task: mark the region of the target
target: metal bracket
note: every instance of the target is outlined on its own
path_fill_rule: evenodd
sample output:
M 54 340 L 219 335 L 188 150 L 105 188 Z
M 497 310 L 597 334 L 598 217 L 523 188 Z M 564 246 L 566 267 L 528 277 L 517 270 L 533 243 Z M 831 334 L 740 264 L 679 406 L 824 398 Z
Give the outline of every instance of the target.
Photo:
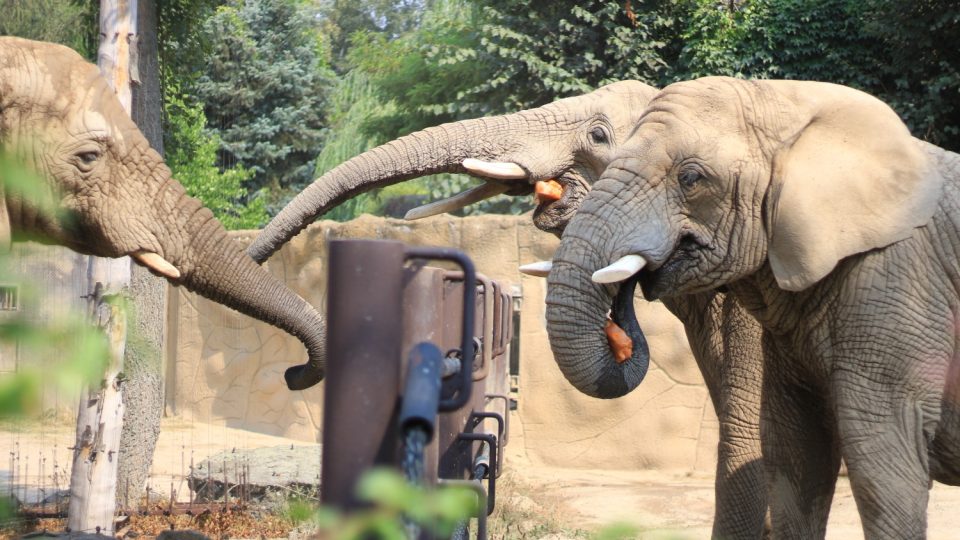
M 487 505 L 487 515 L 491 515 L 495 507 L 496 497 L 496 479 L 499 475 L 499 471 L 498 462 L 499 458 L 497 438 L 496 435 L 479 433 L 462 433 L 458 435 L 458 440 L 471 441 L 480 441 L 485 442 L 489 445 L 491 454 L 491 469 L 487 475 L 488 482 Z
M 456 263 L 463 271 L 464 295 L 463 306 L 461 347 L 462 357 L 459 386 L 453 398 L 441 400 L 438 407 L 441 412 L 455 410 L 462 407 L 469 401 L 471 392 L 474 354 L 473 344 L 476 286 L 476 272 L 472 262 L 462 251 L 446 248 L 414 247 L 407 247 L 405 253 L 405 259 L 446 260 Z

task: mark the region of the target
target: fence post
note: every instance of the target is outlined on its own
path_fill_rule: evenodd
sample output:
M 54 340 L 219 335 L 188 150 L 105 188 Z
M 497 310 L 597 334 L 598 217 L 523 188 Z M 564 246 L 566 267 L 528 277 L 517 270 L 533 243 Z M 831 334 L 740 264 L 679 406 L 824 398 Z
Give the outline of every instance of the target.
M 327 374 L 324 389 L 324 406 L 321 499 L 323 503 L 347 511 L 361 507 L 354 493 L 360 473 L 378 465 L 398 466 L 399 462 L 399 439 L 396 428 L 401 377 L 400 364 L 402 329 L 401 297 L 403 283 L 404 245 L 398 242 L 373 240 L 336 241 L 331 241 L 329 249 Z

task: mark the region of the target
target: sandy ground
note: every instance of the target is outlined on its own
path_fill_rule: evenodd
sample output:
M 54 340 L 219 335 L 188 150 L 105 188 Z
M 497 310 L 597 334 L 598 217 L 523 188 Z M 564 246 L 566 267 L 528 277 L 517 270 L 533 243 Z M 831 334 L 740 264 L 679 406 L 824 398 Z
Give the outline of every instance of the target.
M 669 471 L 629 471 L 572 469 L 541 466 L 532 463 L 522 452 L 522 433 L 514 433 L 505 457 L 507 470 L 521 479 L 529 496 L 548 498 L 559 502 L 564 523 L 572 529 L 592 530 L 617 522 L 627 522 L 642 528 L 644 538 L 709 538 L 713 504 L 713 480 L 710 474 Z M 169 494 L 171 485 L 180 495 L 187 492 L 182 478 L 189 469 L 191 458 L 196 462 L 223 450 L 288 445 L 309 446 L 307 443 L 209 424 L 180 422 L 175 419 L 164 421 L 151 476 L 152 489 Z M 73 439 L 70 427 L 34 426 L 0 427 L 0 493 L 9 493 L 10 480 L 16 477 L 17 485 L 27 484 L 29 497 L 34 499 L 41 486 L 49 492 L 56 484 L 62 487 L 68 482 L 69 457 Z M 928 537 L 933 540 L 958 538 L 960 527 L 960 488 L 937 485 L 931 490 Z M 863 538 L 848 481 L 841 479 L 831 513 L 827 538 L 840 540 Z M 38 474 L 42 466 L 44 478 Z
M 523 476 L 548 494 L 559 496 L 567 507 L 577 513 L 567 519 L 580 528 L 590 530 L 617 522 L 631 523 L 646 532 L 642 538 L 710 538 L 714 495 L 712 476 L 654 471 L 632 471 L 586 470 L 533 467 L 524 469 Z M 960 488 L 936 484 L 931 492 L 928 516 L 928 538 L 932 540 L 954 540 L 960 537 Z M 848 481 L 841 477 L 836 493 L 827 530 L 827 539 L 843 540 L 864 538 Z

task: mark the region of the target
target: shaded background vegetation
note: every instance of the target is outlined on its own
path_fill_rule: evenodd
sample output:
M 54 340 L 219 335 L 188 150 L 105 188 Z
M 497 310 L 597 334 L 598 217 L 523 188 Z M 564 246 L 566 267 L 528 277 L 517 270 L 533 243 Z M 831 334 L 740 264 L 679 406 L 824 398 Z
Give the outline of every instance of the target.
M 658 86 L 703 75 L 821 80 L 850 85 L 867 91 L 892 104 L 917 136 L 955 151 L 960 149 L 960 7 L 954 0 L 552 0 L 158 0 L 165 111 L 165 150 L 177 177 L 233 228 L 258 227 L 316 175 L 373 146 L 409 132 L 446 121 L 517 111 L 630 77 Z M 66 43 L 91 58 L 95 57 L 96 27 L 90 3 L 77 0 L 0 0 L 0 32 Z M 327 216 L 346 220 L 363 212 L 382 213 L 388 198 L 398 195 L 446 196 L 471 182 L 464 177 L 445 175 L 391 187 L 350 201 Z M 470 212 L 518 212 L 527 209 L 526 202 L 504 198 L 473 207 Z

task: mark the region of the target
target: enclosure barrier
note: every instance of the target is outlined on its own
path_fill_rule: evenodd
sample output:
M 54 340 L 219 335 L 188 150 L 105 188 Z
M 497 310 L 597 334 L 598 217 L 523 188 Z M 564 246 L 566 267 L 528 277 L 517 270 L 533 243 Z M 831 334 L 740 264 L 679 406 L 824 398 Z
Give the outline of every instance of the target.
M 399 242 L 376 240 L 333 240 L 329 252 L 327 371 L 324 398 L 321 501 L 348 513 L 364 506 L 356 497 L 356 485 L 361 475 L 373 466 L 387 466 L 402 470 L 409 480 L 422 485 L 463 484 L 475 489 L 485 502 L 478 516 L 478 538 L 485 538 L 485 519 L 496 503 L 496 480 L 502 469 L 503 449 L 508 437 L 509 396 L 509 350 L 513 333 L 512 298 L 500 284 L 475 273 L 472 262 L 461 252 L 449 249 L 409 247 Z M 454 262 L 459 272 L 426 266 L 427 260 Z

